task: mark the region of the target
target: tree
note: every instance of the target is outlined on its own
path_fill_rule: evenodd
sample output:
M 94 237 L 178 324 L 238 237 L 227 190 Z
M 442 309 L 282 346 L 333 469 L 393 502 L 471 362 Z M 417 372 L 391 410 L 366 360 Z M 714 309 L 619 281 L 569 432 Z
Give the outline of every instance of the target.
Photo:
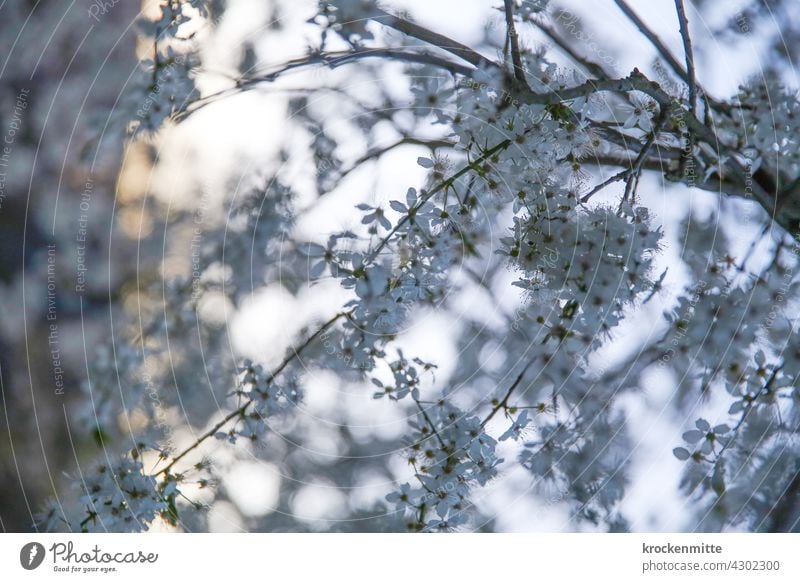
M 144 270 L 158 275 L 134 290 L 138 309 L 96 360 L 85 387 L 92 400 L 73 411 L 102 447 L 98 462 L 75 475 L 76 500 L 59 495 L 42 515 L 42 527 L 89 531 L 149 529 L 155 521 L 194 530 L 209 527 L 204 510 L 232 495 L 231 459 L 257 457 L 282 475 L 277 511 L 242 526 L 272 530 L 319 528 L 430 531 L 498 528 L 492 508 L 503 488 L 569 510 L 570 528 L 642 529 L 641 518 L 623 509 L 642 437 L 633 425 L 657 385 L 667 392 L 660 415 L 669 418 L 672 455 L 647 460 L 681 472 L 690 529 L 797 530 L 800 525 L 800 466 L 798 461 L 798 361 L 796 269 L 800 215 L 797 133 L 799 103 L 789 84 L 791 55 L 780 53 L 779 36 L 796 34 L 788 18 L 778 27 L 760 1 L 726 19 L 733 27 L 716 32 L 731 37 L 757 27 L 771 54 L 770 66 L 724 99 L 706 90 L 698 63 L 712 37 L 696 33 L 689 20 L 725 10 L 715 3 L 674 1 L 678 54 L 623 0 L 613 2 L 657 57 L 620 74 L 614 52 L 595 41 L 579 16 L 544 0 L 496 2 L 483 41 L 470 47 L 371 0 L 322 1 L 307 13 L 294 3 L 270 3 L 270 26 L 259 32 L 276 46 L 298 36 L 308 42 L 306 54 L 263 63 L 255 38 L 242 48 L 238 74 L 218 73 L 205 50 L 226 21 L 220 3 L 168 1 L 141 23 L 142 44 L 152 53 L 142 64 L 141 82 L 109 119 L 158 153 L 225 104 L 267 91 L 270 107 L 286 107 L 276 159 L 247 172 L 221 207 L 209 209 L 205 184 L 198 186 L 198 204 L 173 211 L 150 199 L 142 203 L 164 227 L 166 254 L 183 254 L 181 277 L 165 267 L 168 257 L 143 257 Z M 265 289 L 299 298 L 289 323 L 262 321 L 261 326 L 286 326 L 287 345 L 247 356 L 232 349 L 226 314 L 241 312 Z M 433 357 L 415 328 L 440 316 L 450 355 Z M 399 152 L 418 160 L 400 173 L 408 182 L 380 182 L 380 161 Z M 297 507 L 326 488 L 334 491 L 336 509 L 309 519 Z M 325 215 L 346 206 L 359 214 L 350 227 L 326 231 Z M 659 196 L 689 207 L 676 223 L 658 215 Z M 715 194 L 715 209 L 708 217 L 690 207 L 703 189 Z M 303 397 L 334 390 L 323 417 Z M 392 410 L 393 420 L 363 424 L 363 410 Z M 760 229 L 744 244 L 733 235 L 746 230 L 754 212 Z M 359 490 L 381 491 L 381 499 L 359 498 Z M 771 2 L 772 13 L 791 10 L 788 2 Z M 358 191 L 375 178 L 382 191 Z M 534 45 L 543 34 L 551 49 Z

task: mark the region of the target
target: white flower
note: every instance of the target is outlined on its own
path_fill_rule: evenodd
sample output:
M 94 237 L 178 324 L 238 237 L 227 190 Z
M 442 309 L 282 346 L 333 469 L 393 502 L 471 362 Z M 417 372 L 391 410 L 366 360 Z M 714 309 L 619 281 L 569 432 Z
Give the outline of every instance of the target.
M 386 500 L 391 503 L 395 504 L 397 509 L 405 509 L 410 506 L 414 508 L 415 500 L 421 496 L 421 491 L 412 488 L 408 483 L 404 483 L 400 487 L 399 491 L 391 492 L 386 496 Z
M 385 216 L 384 210 L 380 207 L 374 207 L 363 203 L 356 206 L 358 209 L 364 211 L 369 211 L 362 219 L 361 223 L 370 225 L 374 223 L 377 223 L 385 229 L 390 230 L 392 226 L 388 219 Z
M 417 112 L 422 116 L 432 113 L 439 112 L 446 108 L 451 104 L 454 93 L 452 85 L 452 81 L 447 78 L 439 76 L 434 76 L 436 72 L 431 70 L 428 76 L 418 76 L 414 78 L 411 88 L 412 93 L 414 97 L 414 106 Z
M 514 440 L 519 440 L 525 430 L 530 423 L 528 416 L 528 410 L 524 409 L 517 417 L 506 431 L 499 439 L 500 441 L 504 441 L 510 438 Z
M 651 132 L 653 128 L 652 120 L 657 107 L 656 102 L 649 98 L 636 95 L 630 97 L 630 104 L 623 104 L 619 106 L 622 112 L 626 116 L 622 126 L 626 129 L 637 127 L 647 133 Z

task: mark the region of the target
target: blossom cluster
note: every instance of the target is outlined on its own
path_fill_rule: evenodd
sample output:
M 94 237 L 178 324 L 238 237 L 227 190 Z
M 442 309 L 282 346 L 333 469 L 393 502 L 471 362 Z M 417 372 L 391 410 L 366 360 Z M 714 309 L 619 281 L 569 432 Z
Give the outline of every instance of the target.
M 172 481 L 160 486 L 154 477 L 146 472 L 140 454 L 146 449 L 145 445 L 137 444 L 131 452 L 115 460 L 98 464 L 84 473 L 74 484 L 80 489 L 79 503 L 83 509 L 73 510 L 58 503 L 51 503 L 47 511 L 40 518 L 40 523 L 48 530 L 61 529 L 64 525 L 72 532 L 137 532 L 147 530 L 153 521 L 162 514 L 168 514 L 177 492 L 176 482 Z
M 405 483 L 386 497 L 405 516 L 408 529 L 414 531 L 446 531 L 458 528 L 468 521 L 469 494 L 472 487 L 485 485 L 496 473 L 497 466 L 502 460 L 497 458 L 495 451 L 497 441 L 485 432 L 483 422 L 477 417 L 468 415 L 445 400 L 428 405 L 418 402 L 420 412 L 411 424 L 412 432 L 406 451 L 408 462 L 414 471 L 416 480 L 415 484 Z
M 193 72 L 198 63 L 193 48 L 191 37 L 182 37 L 181 28 L 202 18 L 206 13 L 205 2 L 201 0 L 171 0 L 160 4 L 160 16 L 153 21 L 142 17 L 138 22 L 140 33 L 153 48 L 152 57 L 140 61 L 134 89 L 127 93 L 120 112 L 131 136 L 155 132 L 163 126 L 165 122 L 186 109 L 199 95 Z

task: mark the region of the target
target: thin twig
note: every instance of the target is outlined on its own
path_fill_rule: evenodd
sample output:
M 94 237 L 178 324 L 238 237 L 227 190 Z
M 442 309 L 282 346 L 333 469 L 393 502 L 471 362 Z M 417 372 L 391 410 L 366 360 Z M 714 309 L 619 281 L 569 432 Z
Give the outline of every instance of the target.
M 279 78 L 293 71 L 311 66 L 322 66 L 332 69 L 365 59 L 381 59 L 398 60 L 403 62 L 428 65 L 444 69 L 454 74 L 471 76 L 475 69 L 433 54 L 411 48 L 386 48 L 371 48 L 332 52 L 315 53 L 289 61 L 279 68 L 269 73 L 237 80 L 235 86 L 204 96 L 194 101 L 191 108 L 176 115 L 174 119 L 181 121 L 207 105 L 216 101 L 239 93 L 261 84 L 274 82 Z
M 751 400 L 748 406 L 743 411 L 736 425 L 731 430 L 731 435 L 716 456 L 713 462 L 718 462 L 724 454 L 732 445 L 738 436 L 741 428 L 747 420 L 754 409 L 756 401 L 765 393 L 769 392 L 777 377 L 777 375 L 781 370 L 783 366 L 778 366 L 772 372 L 769 377 Z
M 689 88 L 689 105 L 691 114 L 696 116 L 697 104 L 697 88 L 695 64 L 687 17 L 683 0 L 675 0 L 676 10 L 677 10 L 686 63 L 687 77 L 687 81 Z
M 480 164 L 511 145 L 512 140 L 506 139 L 484 152 L 478 159 L 466 165 L 457 172 L 441 182 L 421 196 L 413 208 L 414 212 L 410 212 L 402 216 L 397 223 L 381 240 L 377 245 L 364 260 L 365 264 L 371 263 L 385 247 L 402 226 L 426 203 L 436 194 L 451 185 L 456 180 L 467 173 L 474 168 L 476 164 Z
M 692 47 L 687 18 L 684 5 L 683 0 L 675 0 L 679 23 L 681 37 L 682 39 L 686 63 L 687 77 L 687 82 L 689 90 L 689 113 L 692 118 L 697 118 L 697 85 L 693 51 Z M 687 137 L 688 141 L 686 149 L 690 156 L 693 156 L 696 140 L 695 133 L 689 128 Z M 681 159 L 680 170 L 682 179 L 686 175 L 685 165 L 688 160 L 685 157 Z
M 532 364 L 534 360 L 530 360 L 519 374 L 513 383 L 506 392 L 503 398 L 497 403 L 486 417 L 481 423 L 481 427 L 485 427 L 492 418 L 502 409 L 506 407 L 511 396 L 516 389 L 520 384 L 525 374 Z
M 222 427 L 235 418 L 243 416 L 252 401 L 248 401 L 228 414 L 210 429 L 199 437 L 195 442 L 173 458 L 171 462 L 154 475 L 157 476 L 164 474 L 168 474 L 171 468 L 189 453 L 197 448 L 203 442 L 217 433 Z M 336 315 L 327 321 L 311 335 L 302 342 L 299 346 L 292 348 L 290 352 L 278 366 L 268 375 L 267 382 L 271 382 L 318 337 L 337 321 L 349 314 L 341 312 Z
M 441 148 L 450 148 L 455 147 L 458 143 L 444 140 L 428 140 L 416 138 L 412 136 L 406 136 L 389 145 L 380 148 L 376 148 L 369 151 L 355 161 L 347 168 L 341 171 L 337 179 L 341 180 L 366 162 L 377 159 L 397 148 L 406 145 L 415 145 L 428 147 L 432 151 Z
M 602 91 L 617 92 L 639 91 L 651 96 L 661 107 L 678 115 L 684 111 L 679 102 L 663 90 L 658 83 L 651 81 L 636 68 L 625 78 L 617 79 L 591 80 L 577 86 L 538 93 L 533 91 L 519 92 L 513 96 L 521 103 L 548 105 L 560 103 Z M 719 156 L 726 158 L 722 164 L 735 176 L 736 184 L 743 188 L 748 182 L 748 175 L 740 160 L 736 157 L 736 153 L 721 143 L 717 134 L 693 116 L 684 116 L 687 128 L 707 144 Z M 749 180 L 753 186 L 754 199 L 783 227 L 790 231 L 791 227 L 781 215 L 775 216 L 773 196 L 755 180 Z
M 534 21 L 533 24 L 547 36 L 551 40 L 573 61 L 584 68 L 589 74 L 599 79 L 608 78 L 611 76 L 602 65 L 584 56 L 579 55 L 571 44 L 567 42 L 557 33 L 555 29 L 545 22 Z
M 634 69 L 627 77 L 612 79 L 588 80 L 584 83 L 571 87 L 554 88 L 547 92 L 519 91 L 516 96 L 521 102 L 529 104 L 552 105 L 604 91 L 622 93 L 633 91 L 638 91 L 648 94 L 661 105 L 671 106 L 673 98 L 664 91 L 658 84 L 651 81 L 638 69 Z
M 637 181 L 641 172 L 642 164 L 645 157 L 654 144 L 659 132 L 667 118 L 667 110 L 661 106 L 659 115 L 654 126 L 643 147 L 633 164 L 627 184 L 623 200 L 628 200 L 632 192 L 632 185 L 633 181 Z
M 641 172 L 646 156 L 654 144 L 658 134 L 666 119 L 667 114 L 667 110 L 662 106 L 658 117 L 652 131 L 649 135 L 645 143 L 630 167 L 612 176 L 594 188 L 580 199 L 581 203 L 587 202 L 592 196 L 612 183 L 625 179 L 627 182 L 623 200 L 628 200 L 631 186 L 631 180 L 636 178 Z
M 476 67 L 489 66 L 499 68 L 498 64 L 485 57 L 469 47 L 444 35 L 432 31 L 422 26 L 378 8 L 371 18 L 377 22 L 436 47 L 448 52 L 469 63 Z
M 674 71 L 681 79 L 688 83 L 688 77 L 687 73 L 658 36 L 632 9 L 625 0 L 614 0 L 617 5 L 626 16 L 653 45 Z
M 442 448 L 445 448 L 445 444 L 432 420 L 429 416 L 426 410 L 420 402 L 420 401 L 415 399 L 414 401 L 420 412 L 427 423 L 430 427 L 432 432 L 435 436 L 439 442 Z
M 515 79 L 521 83 L 526 85 L 525 73 L 522 61 L 517 30 L 514 21 L 513 7 L 512 0 L 504 0 L 504 8 L 508 39 L 510 43 L 510 50 Z
M 605 180 L 601 183 L 597 184 L 593 189 L 583 196 L 580 200 L 582 204 L 588 201 L 597 193 L 604 189 L 608 186 L 618 181 L 625 179 L 629 174 L 633 165 L 631 168 L 623 170 Z

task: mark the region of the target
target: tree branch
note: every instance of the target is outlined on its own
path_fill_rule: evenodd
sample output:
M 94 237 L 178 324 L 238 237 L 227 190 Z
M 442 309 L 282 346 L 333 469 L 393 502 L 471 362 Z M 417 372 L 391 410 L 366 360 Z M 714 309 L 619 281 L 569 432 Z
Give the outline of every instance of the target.
M 249 407 L 252 401 L 248 401 L 228 414 L 210 429 L 195 440 L 196 441 L 177 455 L 163 468 L 154 475 L 157 476 L 164 474 L 169 474 L 170 469 L 177 463 L 206 440 L 215 435 L 224 426 L 232 420 L 243 415 Z M 290 353 L 283 360 L 269 375 L 267 382 L 271 382 L 318 337 L 337 321 L 349 314 L 340 312 L 326 322 L 298 346 L 291 349 Z
M 580 199 L 580 203 L 585 203 L 595 194 L 614 182 L 622 180 L 629 180 L 637 176 L 641 173 L 647 155 L 652 147 L 659 132 L 666 118 L 666 110 L 662 108 L 658 119 L 646 141 L 636 157 L 631 163 L 630 167 L 612 176 L 594 188 Z M 626 186 L 625 199 L 627 199 L 629 192 L 629 186 Z
M 692 115 L 696 116 L 697 102 L 697 85 L 693 51 L 685 8 L 683 0 L 675 0 L 676 10 L 677 10 L 681 36 L 682 38 L 686 63 L 687 77 L 687 81 L 689 88 L 689 108 Z
M 365 59 L 373 58 L 395 60 L 438 67 L 446 70 L 453 74 L 471 76 L 475 69 L 423 51 L 416 52 L 407 48 L 373 48 L 312 54 L 289 61 L 279 69 L 263 75 L 237 80 L 235 86 L 203 97 L 193 102 L 191 108 L 175 117 L 176 121 L 181 121 L 205 106 L 218 100 L 249 89 L 263 83 L 273 82 L 287 73 L 310 66 L 320 65 L 333 69 Z
M 476 67 L 485 66 L 499 67 L 499 65 L 467 46 L 444 35 L 437 33 L 410 21 L 389 13 L 382 9 L 377 8 L 371 18 L 377 22 L 431 45 L 435 46 L 454 55 Z
M 347 168 L 342 171 L 337 178 L 337 183 L 365 163 L 372 160 L 376 160 L 392 150 L 405 145 L 415 145 L 427 147 L 432 151 L 441 148 L 451 148 L 456 147 L 457 143 L 444 140 L 427 140 L 406 136 L 389 145 L 380 148 L 376 148 L 369 151 L 355 161 Z
M 451 185 L 456 180 L 470 171 L 477 165 L 490 158 L 495 154 L 507 148 L 513 141 L 509 139 L 506 139 L 491 148 L 485 150 L 481 156 L 438 184 L 429 191 L 425 192 L 420 197 L 413 209 L 416 212 L 436 194 Z M 365 264 L 372 262 L 389 242 L 396 232 L 412 217 L 412 213 L 410 212 L 401 217 L 393 228 L 385 235 L 374 249 L 364 259 Z
M 504 396 L 500 401 L 496 403 L 494 407 L 481 423 L 481 427 L 485 427 L 492 418 L 502 409 L 506 407 L 511 396 L 516 389 L 520 384 L 525 374 L 532 364 L 534 360 L 529 360 L 529 361 L 506 392 Z
M 550 26 L 544 22 L 536 21 L 532 23 L 560 48 L 567 56 L 577 64 L 582 67 L 592 76 L 598 79 L 608 78 L 611 76 L 601 64 L 593 61 L 587 57 L 579 55 L 572 46 L 568 43 Z
M 515 79 L 519 82 L 527 85 L 520 51 L 518 35 L 514 21 L 513 8 L 512 0 L 504 0 L 504 8 L 507 31 L 507 35 L 510 43 L 510 50 L 514 72 Z
M 689 79 L 687 73 L 661 40 L 633 10 L 627 3 L 626 0 L 614 0 L 616 4 L 620 9 L 628 18 L 651 43 L 674 71 L 681 79 L 688 83 Z
M 687 127 L 697 137 L 707 144 L 709 152 L 712 152 L 720 165 L 719 183 L 730 183 L 722 173 L 726 170 L 732 174 L 738 187 L 743 190 L 751 186 L 753 197 L 776 222 L 792 234 L 796 226 L 787 214 L 779 212 L 776 203 L 777 188 L 771 188 L 769 179 L 765 184 L 750 177 L 735 151 L 721 143 L 717 134 L 694 116 L 686 116 L 681 103 L 665 92 L 657 83 L 650 80 L 636 68 L 629 76 L 619 79 L 590 80 L 578 86 L 539 93 L 532 91 L 517 91 L 514 97 L 523 103 L 546 105 L 556 104 L 603 91 L 618 92 L 640 91 L 650 96 L 663 108 L 684 121 Z
M 687 82 L 689 89 L 689 113 L 693 118 L 697 118 L 697 86 L 693 52 L 691 42 L 688 25 L 688 20 L 686 16 L 683 0 L 675 0 L 679 23 L 680 32 L 683 44 L 686 63 L 687 77 Z M 686 148 L 691 155 L 694 152 L 696 140 L 695 133 L 689 129 L 687 138 L 688 142 Z M 686 158 L 682 157 L 680 170 L 681 176 L 685 176 L 685 166 Z
M 515 96 L 522 102 L 528 104 L 553 105 L 603 91 L 624 93 L 632 91 L 638 91 L 648 94 L 661 105 L 670 106 L 673 100 L 669 95 L 660 88 L 658 84 L 651 81 L 637 69 L 634 69 L 631 74 L 624 78 L 614 79 L 589 80 L 580 85 L 567 88 L 555 88 L 551 91 L 538 93 L 531 90 L 519 92 Z

